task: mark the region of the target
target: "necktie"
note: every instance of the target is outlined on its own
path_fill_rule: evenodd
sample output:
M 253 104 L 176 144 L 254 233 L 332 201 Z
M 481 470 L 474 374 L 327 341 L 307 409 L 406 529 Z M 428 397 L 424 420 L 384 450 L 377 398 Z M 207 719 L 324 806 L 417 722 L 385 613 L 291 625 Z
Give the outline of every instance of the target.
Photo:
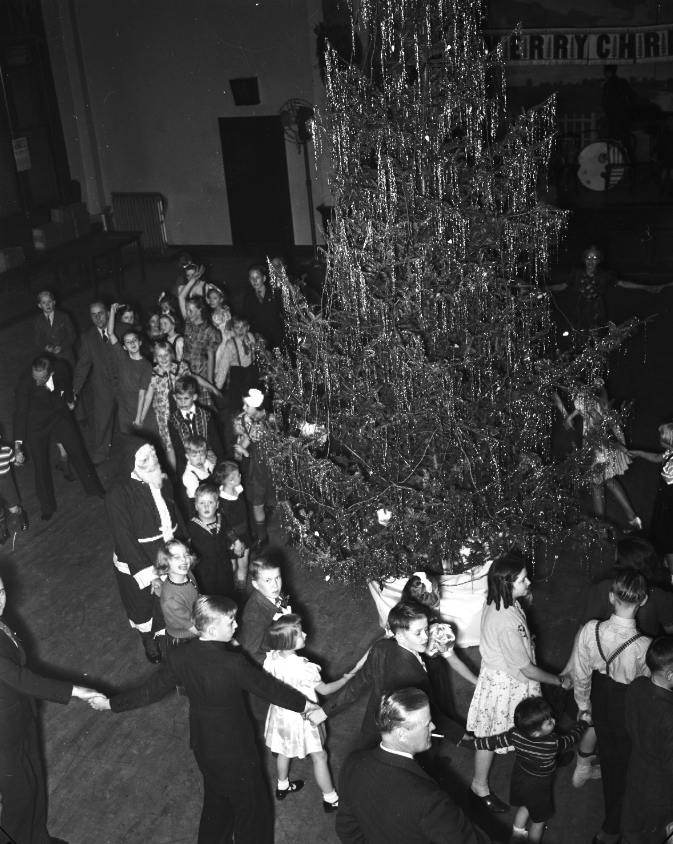
M 107 332 L 104 328 L 101 332 L 102 333 L 102 337 L 104 344 L 108 345 L 109 340 Z
M 187 414 L 186 420 L 192 436 L 196 436 L 196 429 L 194 415 L 194 411 Z
M 275 600 L 275 606 L 279 608 L 283 608 L 283 601 L 282 597 L 278 596 Z
M 0 628 L 11 640 L 18 648 L 18 642 L 16 636 L 4 622 L 0 621 Z

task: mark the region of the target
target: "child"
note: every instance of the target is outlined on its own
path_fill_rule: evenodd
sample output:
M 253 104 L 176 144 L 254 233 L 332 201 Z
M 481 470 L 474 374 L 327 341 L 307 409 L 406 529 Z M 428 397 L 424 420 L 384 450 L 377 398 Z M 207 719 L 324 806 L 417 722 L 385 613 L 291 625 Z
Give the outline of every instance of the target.
M 160 329 L 165 338 L 165 341 L 172 347 L 176 361 L 181 363 L 184 343 L 183 335 L 179 334 L 177 320 L 176 316 L 170 313 L 165 313 L 161 315 L 159 322 Z
M 166 641 L 169 648 L 177 646 L 199 636 L 192 620 L 192 614 L 195 602 L 199 595 L 197 584 L 191 570 L 194 558 L 187 546 L 178 540 L 169 540 L 158 549 L 155 567 L 158 577 L 153 583 L 153 592 L 159 596 L 166 627 Z
M 223 388 L 226 376 L 221 376 L 222 365 L 227 343 L 233 334 L 231 318 L 231 313 L 228 307 L 225 306 L 215 311 L 212 315 L 212 319 L 213 325 L 219 330 L 221 339 L 215 354 L 215 367 L 214 382 L 216 387 L 220 390 Z
M 224 450 L 211 412 L 195 404 L 198 397 L 198 385 L 196 380 L 192 375 L 181 377 L 176 381 L 174 395 L 178 410 L 171 414 L 169 421 L 169 434 L 176 457 L 177 470 L 180 476 L 184 473 L 187 463 L 185 448 L 185 442 L 189 437 L 196 436 L 202 437 L 206 440 L 208 451 L 213 453 L 208 455 L 213 462 L 224 459 Z
M 284 561 L 281 550 L 269 550 L 264 555 L 252 560 L 249 569 L 253 590 L 242 614 L 240 630 L 237 639 L 241 647 L 254 662 L 262 667 L 268 648 L 265 644 L 265 634 L 274 620 L 284 614 L 292 612 L 287 597 L 282 595 L 282 581 L 281 566 Z
M 226 381 L 228 385 L 227 392 L 231 409 L 237 412 L 242 405 L 244 397 L 249 390 L 258 386 L 260 375 L 259 370 L 256 364 L 256 344 L 254 336 L 250 331 L 249 322 L 245 317 L 237 316 L 232 319 L 232 329 L 233 335 L 228 337 L 225 342 L 223 352 L 216 375 L 216 384 L 221 390 Z
M 196 581 L 202 594 L 234 597 L 234 562 L 244 551 L 244 546 L 230 529 L 222 515 L 218 510 L 219 495 L 217 487 L 211 483 L 201 483 L 197 488 L 194 495 L 194 503 L 196 515 L 191 518 L 188 527 L 194 549 L 199 558 L 199 565 L 196 572 Z
M 627 519 L 630 530 L 642 530 L 642 522 L 632 507 L 626 492 L 617 477 L 625 473 L 632 460 L 625 445 L 623 432 L 616 422 L 611 420 L 608 396 L 602 379 L 596 378 L 593 385 L 574 396 L 575 410 L 571 413 L 567 412 L 559 395 L 554 393 L 553 399 L 564 419 L 564 424 L 568 429 L 572 429 L 574 417 L 579 416 L 583 421 L 583 438 L 598 434 L 610 436 L 610 440 L 597 447 L 594 452 L 594 480 L 592 486 L 592 498 L 596 515 L 602 521 L 606 516 L 605 490 L 610 491 L 620 505 Z
M 235 457 L 240 462 L 246 496 L 253 511 L 257 548 L 262 548 L 268 541 L 268 533 L 266 519 L 266 507 L 273 511 L 276 504 L 276 495 L 266 454 L 266 445 L 273 417 L 267 418 L 267 413 L 262 407 L 265 396 L 260 390 L 252 389 L 244 399 L 243 411 L 234 419 L 234 429 L 237 436 L 234 448 Z
M 641 573 L 626 569 L 615 574 L 609 598 L 614 612 L 607 621 L 589 621 L 581 630 L 575 644 L 573 657 L 574 695 L 580 713 L 588 711 L 594 726 L 600 757 L 605 810 L 605 817 L 601 829 L 594 838 L 594 842 L 612 844 L 619 839 L 621 813 L 631 746 L 625 725 L 625 699 L 628 686 L 636 677 L 651 675 L 646 663 L 646 653 L 651 640 L 637 630 L 635 617 L 638 610 L 648 599 L 647 583 Z M 590 730 L 580 744 L 579 755 L 585 754 L 596 745 Z
M 8 527 L 7 510 L 18 518 L 22 533 L 27 531 L 29 526 L 27 513 L 20 505 L 15 484 L 11 474 L 11 466 L 16 460 L 13 448 L 0 442 L 0 545 L 4 544 L 10 536 Z
M 234 557 L 234 566 L 236 573 L 236 589 L 243 594 L 246 585 L 248 566 L 249 549 L 252 543 L 248 525 L 248 512 L 238 465 L 232 461 L 224 461 L 216 467 L 212 480 L 219 486 L 219 506 L 228 529 L 240 544 L 235 546 Z
M 538 844 L 542 839 L 546 824 L 553 814 L 552 787 L 553 774 L 557 765 L 557 756 L 567 750 L 579 741 L 591 722 L 587 712 L 581 715 L 583 720 L 566 735 L 562 736 L 554 734 L 555 723 L 551 707 L 542 697 L 537 696 L 524 699 L 518 703 L 514 712 L 514 728 L 506 732 L 475 739 L 477 750 L 495 750 L 514 747 L 516 758 L 510 785 L 510 804 L 519 807 L 514 820 L 512 841 L 527 841 L 531 844 Z M 525 830 L 530 819 L 530 829 Z
M 114 357 L 118 381 L 118 385 L 116 394 L 120 430 L 125 434 L 133 434 L 144 428 L 151 433 L 158 432 L 158 428 L 154 413 L 150 406 L 146 407 L 145 398 L 150 386 L 152 375 L 152 364 L 141 355 L 142 334 L 129 323 L 120 343 L 115 332 L 116 313 L 124 309 L 132 315 L 133 311 L 127 306 L 116 303 L 111 306 L 108 324 L 108 334 Z M 144 410 L 146 415 L 142 416 Z
M 200 483 L 210 478 L 215 466 L 215 462 L 209 458 L 206 440 L 200 436 L 192 436 L 185 439 L 184 443 L 187 465 L 182 477 L 183 486 L 189 499 L 194 499 L 195 492 Z
M 326 813 L 336 813 L 338 806 L 338 795 L 334 787 L 328 764 L 327 753 L 324 749 L 325 733 L 323 724 L 315 727 L 300 714 L 272 704 L 267 715 L 264 735 L 267 746 L 277 755 L 278 782 L 276 790 L 276 799 L 281 802 L 290 794 L 300 790 L 304 784 L 303 780 L 289 781 L 290 762 L 294 758 L 304 758 L 309 755 L 313 763 L 315 778 L 323 794 L 323 808 Z M 342 688 L 353 674 L 345 674 L 341 679 L 330 683 L 321 682 L 319 666 L 296 654 L 306 644 L 306 636 L 302 629 L 300 616 L 293 614 L 287 614 L 272 623 L 266 635 L 266 643 L 269 649 L 264 662 L 264 670 L 278 680 L 299 690 L 310 700 L 318 703 L 317 692 L 328 695 Z
M 167 341 L 159 341 L 154 345 L 153 352 L 154 365 L 148 389 L 145 396 L 140 419 L 142 425 L 151 405 L 154 411 L 160 436 L 170 468 L 175 472 L 176 466 L 176 459 L 168 428 L 169 415 L 176 409 L 173 398 L 173 392 L 178 376 L 179 368 L 175 360 L 173 349 Z
M 659 432 L 661 452 L 649 452 L 641 450 L 629 450 L 629 456 L 642 458 L 651 462 L 661 464 L 661 479 L 655 502 L 649 535 L 650 540 L 658 552 L 663 555 L 668 570 L 673 578 L 673 422 L 667 422 L 659 426 Z

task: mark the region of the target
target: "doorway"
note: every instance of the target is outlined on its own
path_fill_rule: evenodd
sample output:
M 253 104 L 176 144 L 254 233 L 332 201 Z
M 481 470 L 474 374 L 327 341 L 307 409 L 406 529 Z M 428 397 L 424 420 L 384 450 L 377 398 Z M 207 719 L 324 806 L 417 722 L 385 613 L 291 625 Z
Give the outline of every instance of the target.
M 261 117 L 219 118 L 219 124 L 231 225 L 233 245 L 243 247 L 267 244 L 285 248 L 294 246 L 294 236 L 284 133 L 279 115 Z

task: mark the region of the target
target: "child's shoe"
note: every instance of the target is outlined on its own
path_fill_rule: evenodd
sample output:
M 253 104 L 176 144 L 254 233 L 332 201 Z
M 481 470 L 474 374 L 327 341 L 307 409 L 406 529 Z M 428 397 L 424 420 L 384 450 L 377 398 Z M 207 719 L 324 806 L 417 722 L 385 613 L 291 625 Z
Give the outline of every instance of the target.
M 275 794 L 278 801 L 284 800 L 289 794 L 294 793 L 299 791 L 303 788 L 304 784 L 304 780 L 296 780 L 294 781 L 289 781 L 289 787 L 286 789 L 282 789 L 276 788 Z
M 328 793 L 323 793 L 323 808 L 325 813 L 329 814 L 337 812 L 338 808 L 339 801 L 337 792 L 334 790 Z M 330 798 L 329 800 L 325 798 Z

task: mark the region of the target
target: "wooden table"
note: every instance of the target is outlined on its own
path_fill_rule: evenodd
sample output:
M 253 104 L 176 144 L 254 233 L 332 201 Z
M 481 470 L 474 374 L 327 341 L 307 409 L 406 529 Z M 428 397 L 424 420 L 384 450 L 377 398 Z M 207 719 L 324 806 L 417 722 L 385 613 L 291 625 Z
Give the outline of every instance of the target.
M 136 245 L 140 264 L 141 278 L 145 279 L 144 257 L 140 239 L 142 232 L 109 231 L 90 234 L 48 250 L 33 250 L 25 263 L 0 274 L 0 282 L 8 283 L 14 278 L 21 278 L 26 292 L 30 292 L 30 277 L 37 270 L 49 269 L 54 277 L 54 292 L 59 294 L 63 267 L 75 264 L 79 265 L 81 276 L 92 286 L 94 296 L 98 297 L 97 268 L 98 262 L 103 258 L 107 260 L 114 278 L 117 291 L 121 292 L 125 286 L 125 280 L 122 251 L 126 246 Z

